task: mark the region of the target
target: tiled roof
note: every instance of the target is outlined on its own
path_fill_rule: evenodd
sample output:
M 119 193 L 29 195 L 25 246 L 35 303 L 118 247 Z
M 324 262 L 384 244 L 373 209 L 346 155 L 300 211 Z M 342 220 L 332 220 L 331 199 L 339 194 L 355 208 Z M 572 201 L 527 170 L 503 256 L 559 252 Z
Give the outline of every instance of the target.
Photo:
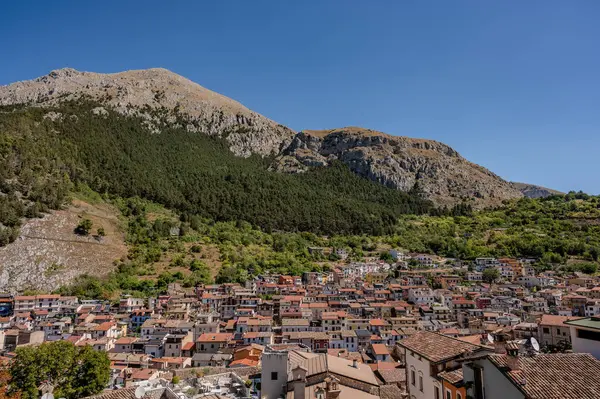
M 566 321 L 581 319 L 578 317 L 565 316 L 544 314 L 541 319 L 539 323 L 540 326 L 544 325 L 545 326 L 565 326 L 562 324 Z
M 362 363 L 358 363 L 356 368 L 352 366 L 354 362 L 338 357 L 324 354 L 308 358 L 298 364 L 306 368 L 307 370 L 306 377 L 328 372 L 372 385 L 377 386 L 378 384 L 376 377 L 368 366 L 368 365 Z M 294 379 L 290 372 L 289 381 Z
M 531 357 L 518 357 L 518 370 L 509 370 L 508 365 L 508 356 L 495 354 L 488 357 L 492 363 L 498 367 L 508 379 L 531 399 L 565 398 L 590 399 L 600 397 L 600 380 L 598 376 L 600 372 L 600 362 L 589 354 L 579 353 L 570 353 L 566 354 L 541 354 Z
M 389 352 L 386 346 L 387 345 L 381 344 L 371 344 L 373 352 L 376 355 L 389 355 Z
M 462 368 L 452 371 L 445 371 L 438 374 L 438 377 L 443 379 L 454 385 L 456 385 L 461 382 L 463 381 L 463 375 Z
M 423 331 L 415 334 L 398 342 L 398 345 L 421 356 L 422 356 L 434 363 L 453 358 L 470 351 L 478 351 L 483 349 L 481 346 L 461 341 L 457 339 L 431 332 Z

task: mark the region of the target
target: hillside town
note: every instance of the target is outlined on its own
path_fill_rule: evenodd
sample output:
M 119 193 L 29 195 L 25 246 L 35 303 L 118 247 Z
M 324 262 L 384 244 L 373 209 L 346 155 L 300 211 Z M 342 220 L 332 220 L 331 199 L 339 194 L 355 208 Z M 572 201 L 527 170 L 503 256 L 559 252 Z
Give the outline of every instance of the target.
M 262 275 L 241 284 L 206 285 L 188 289 L 171 283 L 166 294 L 144 299 L 124 295 L 117 303 L 56 295 L 3 295 L 0 299 L 0 346 L 3 362 L 9 362 L 18 347 L 62 340 L 108 353 L 111 364 L 110 383 L 99 397 L 110 399 L 153 397 L 178 398 L 263 398 L 267 399 L 402 398 L 466 399 L 471 398 L 600 398 L 600 277 L 576 273 L 559 276 L 551 271 L 537 273 L 534 259 L 477 258 L 473 263 L 390 250 L 389 261 L 372 259 L 366 262 L 339 261 L 329 272 L 306 272 L 302 276 Z

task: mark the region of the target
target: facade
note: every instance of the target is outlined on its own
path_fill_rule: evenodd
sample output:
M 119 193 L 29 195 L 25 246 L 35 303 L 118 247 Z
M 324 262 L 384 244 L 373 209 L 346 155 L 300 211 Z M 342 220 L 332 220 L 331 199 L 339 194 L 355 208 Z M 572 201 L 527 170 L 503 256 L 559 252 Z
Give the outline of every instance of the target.
M 398 346 L 402 348 L 405 365 L 407 390 L 410 398 L 419 399 L 442 398 L 443 385 L 438 376 L 442 372 L 454 371 L 460 368 L 460 361 L 466 353 L 475 353 L 485 350 L 481 346 L 472 344 L 436 333 L 430 332 L 418 332 L 410 337 L 399 341 Z

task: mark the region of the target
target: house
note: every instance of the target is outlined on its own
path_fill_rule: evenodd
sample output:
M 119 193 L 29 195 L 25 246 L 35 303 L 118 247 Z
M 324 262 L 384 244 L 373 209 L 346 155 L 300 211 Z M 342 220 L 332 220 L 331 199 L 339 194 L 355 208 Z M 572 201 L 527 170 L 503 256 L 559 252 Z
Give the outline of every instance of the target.
M 326 333 L 322 332 L 298 332 L 294 333 L 289 333 L 287 337 L 287 341 L 284 337 L 284 342 L 302 344 L 309 348 L 314 352 L 326 352 L 329 347 L 330 336 Z
M 438 374 L 438 378 L 439 378 L 442 384 L 443 399 L 467 399 L 466 388 L 463 379 L 463 373 L 460 367 L 459 369 L 451 371 L 445 371 Z
M 277 399 L 283 397 L 290 399 L 306 399 L 315 398 L 330 399 L 337 398 L 341 399 L 346 398 L 375 399 L 379 398 L 379 384 L 371 368 L 365 364 L 335 356 L 305 352 L 302 347 L 294 348 L 286 348 L 275 345 L 267 348 L 263 354 L 261 376 L 261 388 L 260 397 L 266 399 Z
M 538 339 L 541 346 L 554 347 L 567 343 L 571 346 L 571 338 L 570 327 L 564 324 L 565 321 L 579 319 L 576 317 L 543 314 L 538 324 Z
M 435 398 L 442 399 L 443 385 L 438 376 L 441 372 L 457 370 L 461 367 L 459 361 L 463 360 L 465 356 L 484 351 L 484 347 L 432 332 L 422 331 L 398 342 L 405 365 L 408 396 L 415 399 L 428 399 Z
M 284 318 L 281 322 L 282 325 L 281 328 L 282 333 L 297 332 L 302 332 L 309 331 L 309 327 L 310 323 L 308 319 L 302 319 Z
M 243 334 L 243 345 L 255 344 L 264 345 L 262 346 L 270 345 L 274 343 L 274 337 L 273 333 L 269 332 L 247 332 Z
M 191 331 L 185 332 L 176 332 L 170 333 L 165 336 L 164 351 L 164 357 L 170 358 L 174 358 L 183 356 L 183 347 L 187 344 L 193 341 L 193 332 Z
M 600 372 L 600 362 L 590 355 L 570 353 L 560 354 L 538 354 L 534 356 L 519 356 L 519 350 L 518 345 L 514 346 L 507 345 L 508 354 L 491 354 L 464 363 L 462 370 L 464 383 L 467 387 L 467 396 L 476 399 L 536 399 L 540 398 L 589 399 L 600 397 L 600 380 L 598 376 Z
M 476 258 L 475 263 L 476 267 L 476 271 L 481 272 L 486 269 L 492 267 L 496 267 L 500 265 L 499 261 L 495 258 Z
M 371 344 L 368 352 L 376 362 L 379 361 L 390 361 L 391 357 L 390 353 L 385 344 Z
M 145 300 L 140 298 L 125 297 L 120 299 L 119 306 L 119 313 L 126 313 L 130 314 L 136 311 L 144 309 L 145 304 Z
M 589 353 L 597 359 L 600 359 L 600 317 L 594 317 L 593 317 L 570 320 L 564 322 L 565 325 L 569 326 L 572 345 L 572 348 L 575 353 Z
M 120 337 L 122 338 L 118 338 L 115 342 L 115 345 L 113 349 L 113 352 L 118 353 L 133 353 L 133 347 L 134 343 L 138 341 L 138 338 L 134 337 Z
M 191 367 L 192 363 L 192 359 L 184 357 L 164 357 L 160 358 L 151 359 L 151 368 L 162 370 L 182 369 L 187 367 Z
M 196 344 L 196 352 L 207 353 L 216 353 L 221 350 L 229 346 L 233 338 L 233 335 L 229 333 L 204 333 L 197 339 Z
M 191 359 L 191 363 L 192 367 L 223 367 L 229 363 L 232 358 L 232 355 L 223 353 L 195 353 Z

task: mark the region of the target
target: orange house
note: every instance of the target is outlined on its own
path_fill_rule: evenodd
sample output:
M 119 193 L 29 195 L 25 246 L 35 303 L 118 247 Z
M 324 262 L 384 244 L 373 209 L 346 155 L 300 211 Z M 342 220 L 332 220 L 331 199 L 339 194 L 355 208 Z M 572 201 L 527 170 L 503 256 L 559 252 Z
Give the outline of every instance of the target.
M 443 372 L 438 374 L 438 378 L 442 381 L 443 390 L 441 399 L 466 399 L 466 389 L 464 386 L 463 378 L 462 369 L 456 370 Z

